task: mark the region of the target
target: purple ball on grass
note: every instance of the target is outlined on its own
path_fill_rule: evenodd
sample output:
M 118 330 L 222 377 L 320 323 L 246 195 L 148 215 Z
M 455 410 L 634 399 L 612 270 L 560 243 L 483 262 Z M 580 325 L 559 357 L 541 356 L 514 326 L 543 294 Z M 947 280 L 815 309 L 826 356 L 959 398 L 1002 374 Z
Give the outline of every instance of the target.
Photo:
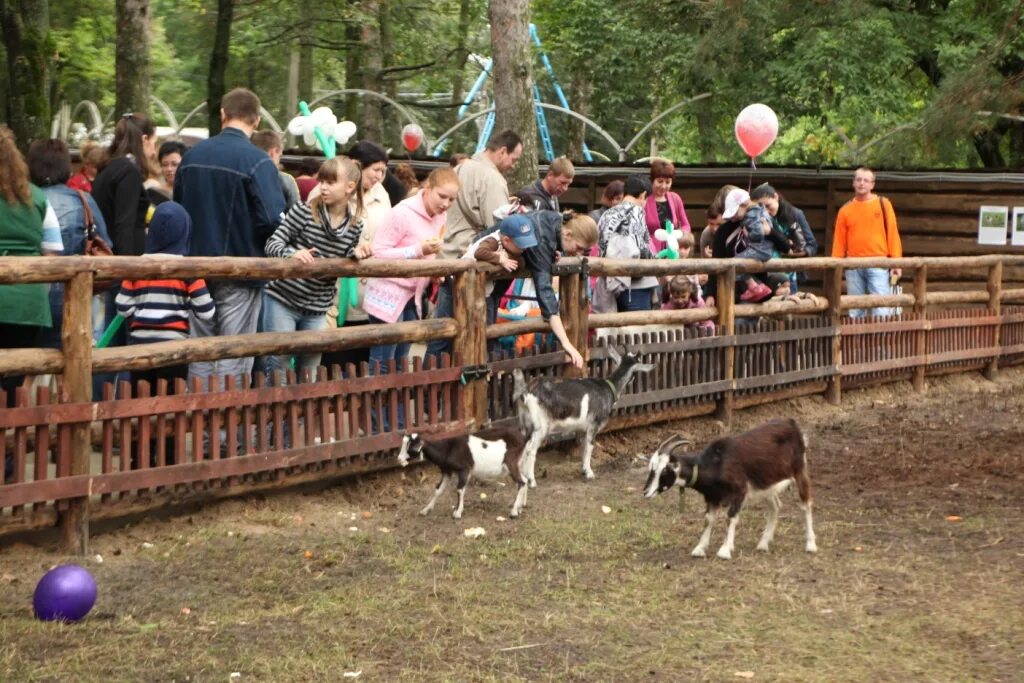
M 53 621 L 57 620 L 73 622 L 82 619 L 92 609 L 97 597 L 97 585 L 91 574 L 81 566 L 70 564 L 55 567 L 42 577 L 36 587 L 33 598 L 33 604 L 36 617 L 44 621 Z

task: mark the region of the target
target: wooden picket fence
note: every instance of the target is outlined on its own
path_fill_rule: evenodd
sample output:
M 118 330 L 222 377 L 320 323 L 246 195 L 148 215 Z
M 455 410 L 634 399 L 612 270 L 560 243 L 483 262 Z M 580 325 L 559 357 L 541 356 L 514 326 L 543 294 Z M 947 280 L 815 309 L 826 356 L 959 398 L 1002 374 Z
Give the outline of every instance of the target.
M 538 319 L 488 326 L 483 318 L 484 270 L 436 261 L 405 273 L 400 265 L 327 263 L 328 274 L 409 275 L 453 275 L 458 306 L 454 318 L 318 332 L 229 338 L 177 342 L 99 351 L 78 347 L 85 360 L 69 350 L 19 350 L 0 355 L 0 372 L 55 373 L 52 386 L 18 388 L 13 407 L 0 410 L 0 455 L 7 466 L 0 476 L 0 533 L 60 525 L 67 545 L 81 552 L 87 547 L 88 518 L 116 517 L 165 505 L 392 468 L 403 431 L 413 430 L 436 435 L 461 434 L 489 423 L 514 423 L 512 370 L 521 368 L 527 377 L 577 375 L 551 341 L 547 324 Z M 621 395 L 608 428 L 618 429 L 713 413 L 728 421 L 733 409 L 809 394 L 823 394 L 837 403 L 842 388 L 910 379 L 921 389 L 926 375 L 984 370 L 1024 361 L 1024 307 L 1009 304 L 1024 299 L 1024 290 L 1001 291 L 998 278 L 990 275 L 987 291 L 929 294 L 925 275 L 936 260 L 918 260 L 914 294 L 889 297 L 847 297 L 837 286 L 844 261 L 812 260 L 825 271 L 826 295 L 806 304 L 733 305 L 731 291 L 736 272 L 766 267 L 742 261 L 671 263 L 581 262 L 567 259 L 560 267 L 561 315 L 570 339 L 588 351 L 588 375 L 606 377 L 613 369 L 607 346 L 635 352 L 655 370 L 638 376 Z M 320 368 L 316 377 L 296 378 L 293 373 L 270 384 L 260 374 L 252 384 L 225 377 L 223 385 L 108 385 L 102 401 L 74 398 L 68 377 L 81 384 L 91 380 L 91 371 L 168 365 L 192 354 L 207 359 L 320 348 L 333 350 L 401 340 L 418 341 L 453 338 L 459 356 L 432 364 L 417 358 L 374 374 L 368 367 Z M 590 315 L 585 304 L 587 275 L 634 273 L 645 269 L 655 273 L 718 271 L 721 306 L 699 310 Z M 89 296 L 92 278 L 107 275 L 106 266 L 86 271 L 48 262 L 48 277 L 70 281 L 69 296 Z M 488 351 L 488 339 L 541 332 L 539 344 L 523 352 Z M 906 305 L 901 315 L 882 318 L 849 318 L 842 313 L 853 307 Z M 110 259 L 109 272 L 150 276 L 153 266 L 131 259 Z M 968 265 L 1000 272 L 1000 258 L 965 259 Z M 250 274 L 256 264 L 215 266 L 239 278 Z M 159 264 L 169 274 L 185 277 L 193 265 Z M 277 264 L 274 278 L 295 274 Z M 713 320 L 713 330 L 695 326 L 701 320 Z M 650 322 L 658 326 L 616 329 Z M 0 283 L 13 281 L 0 270 Z

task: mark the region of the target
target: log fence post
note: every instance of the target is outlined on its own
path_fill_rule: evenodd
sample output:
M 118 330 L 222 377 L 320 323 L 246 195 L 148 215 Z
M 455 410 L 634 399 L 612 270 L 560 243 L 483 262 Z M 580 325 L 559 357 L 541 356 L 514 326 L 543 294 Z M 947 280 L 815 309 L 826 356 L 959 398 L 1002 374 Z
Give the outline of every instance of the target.
M 486 328 L 487 324 L 485 288 L 487 273 L 470 270 L 455 276 L 453 287 L 453 318 L 456 322 L 457 332 L 453 342 L 453 362 L 456 354 L 460 357 L 462 366 L 478 368 L 487 362 L 487 351 Z M 464 377 L 462 394 L 467 417 L 473 421 L 472 429 L 481 429 L 487 423 L 487 386 L 475 372 L 468 377 Z
M 64 403 L 90 403 L 92 399 L 92 302 L 93 272 L 81 271 L 72 276 L 65 286 L 63 310 L 62 345 L 65 363 L 60 401 Z M 89 496 L 68 499 L 68 508 L 59 512 L 58 520 L 62 548 L 68 552 L 84 556 L 88 552 L 89 526 Z M 89 475 L 91 466 L 92 450 L 90 434 L 91 422 L 71 424 L 70 435 L 70 476 Z
M 841 306 L 844 270 L 840 265 L 824 271 L 824 294 L 829 304 L 827 311 L 831 325 L 835 331 L 832 340 L 832 365 L 837 369 L 837 373 L 829 378 L 826 391 L 826 398 L 832 405 L 839 405 L 841 401 L 842 387 L 841 371 L 842 365 L 842 338 L 841 333 L 842 311 Z
M 920 393 L 925 392 L 927 388 L 926 379 L 927 363 L 926 359 L 929 330 L 926 324 L 915 334 L 915 354 L 919 360 L 914 370 L 913 383 L 914 390 Z M 914 301 L 913 312 L 924 322 L 927 318 L 927 265 L 923 265 L 915 271 L 913 286 Z
M 1001 345 L 1001 303 L 1003 264 L 1000 260 L 988 269 L 987 288 L 989 296 L 988 308 L 998 321 L 994 324 L 993 347 L 997 350 L 985 370 L 983 375 L 989 380 L 994 380 L 998 373 L 999 359 L 999 349 Z
M 718 332 L 720 336 L 731 337 L 735 343 L 735 302 L 736 270 L 734 266 L 718 274 L 717 282 L 716 303 L 718 310 Z M 723 375 L 721 379 L 730 382 L 730 388 L 724 391 L 722 397 L 718 402 L 715 416 L 728 426 L 731 422 L 734 404 L 734 391 L 735 359 L 736 347 L 734 343 L 723 348 Z
M 559 277 L 559 314 L 567 337 L 584 358 L 584 367 L 579 369 L 571 365 L 565 368 L 564 376 L 571 378 L 585 377 L 587 373 L 587 362 L 588 358 L 587 339 L 588 300 L 582 271 L 562 273 Z

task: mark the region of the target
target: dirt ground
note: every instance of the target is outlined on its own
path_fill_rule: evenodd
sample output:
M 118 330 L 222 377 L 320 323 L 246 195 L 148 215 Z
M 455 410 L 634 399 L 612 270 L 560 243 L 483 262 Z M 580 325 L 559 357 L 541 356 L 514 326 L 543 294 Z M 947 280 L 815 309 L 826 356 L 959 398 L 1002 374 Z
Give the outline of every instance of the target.
M 1024 368 L 1005 369 L 994 383 L 974 373 L 931 379 L 928 393 L 916 394 L 907 382 L 848 392 L 837 409 L 815 396 L 739 412 L 731 428 L 736 432 L 777 416 L 794 416 L 809 435 L 819 554 L 803 553 L 803 521 L 792 494 L 784 495 L 783 515 L 770 553 L 754 550 L 763 522 L 762 509 L 750 508 L 741 516 L 733 561 L 714 558 L 725 529 L 716 528 L 707 560 L 688 556 L 702 528 L 702 501 L 689 491 L 682 513 L 676 492 L 648 501 L 640 497 L 646 466 L 639 458 L 674 430 L 702 444 L 724 429 L 713 419 L 697 419 L 600 436 L 595 457 L 596 481 L 583 482 L 576 460 L 553 449 L 538 461 L 539 486 L 520 520 L 506 520 L 514 489 L 505 482 L 473 482 L 467 493 L 464 519 L 451 520 L 449 491 L 429 518 L 417 516 L 437 480 L 433 468 L 416 468 L 322 489 L 229 500 L 190 514 L 151 519 L 94 537 L 88 559 L 63 558 L 49 544 L 0 541 L 0 681 L 734 681 L 1024 681 Z M 84 622 L 69 625 L 37 622 L 31 615 L 32 589 L 47 568 L 65 560 L 87 565 L 99 584 L 99 601 Z M 477 526 L 486 532 L 477 539 L 464 534 Z

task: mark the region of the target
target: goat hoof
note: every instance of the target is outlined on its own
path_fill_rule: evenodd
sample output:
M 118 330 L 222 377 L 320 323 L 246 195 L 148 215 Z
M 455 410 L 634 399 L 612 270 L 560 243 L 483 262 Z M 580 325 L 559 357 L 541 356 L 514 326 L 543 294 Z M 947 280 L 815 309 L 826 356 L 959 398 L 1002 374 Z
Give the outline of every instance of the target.
M 811 542 L 813 543 L 808 543 L 806 547 L 806 552 L 811 553 L 817 553 L 818 549 L 815 543 Z
M 724 549 L 720 549 L 716 555 L 721 559 L 727 560 L 731 560 L 732 556 L 731 551 Z
M 592 480 L 596 478 L 595 472 L 591 471 L 584 471 L 583 473 L 586 480 Z
M 766 543 L 759 543 L 756 547 L 757 551 L 768 552 L 769 550 L 769 545 Z
M 532 478 L 529 483 L 529 488 L 537 488 L 537 485 L 536 480 L 532 480 Z
M 700 548 L 695 548 L 691 553 L 691 557 L 702 558 L 706 557 L 705 550 Z
M 454 511 L 456 512 L 453 512 L 452 517 L 457 520 L 462 518 L 462 513 L 458 511 Z
M 430 510 L 431 509 L 424 509 L 420 510 L 418 514 L 421 516 L 425 516 L 429 514 Z

